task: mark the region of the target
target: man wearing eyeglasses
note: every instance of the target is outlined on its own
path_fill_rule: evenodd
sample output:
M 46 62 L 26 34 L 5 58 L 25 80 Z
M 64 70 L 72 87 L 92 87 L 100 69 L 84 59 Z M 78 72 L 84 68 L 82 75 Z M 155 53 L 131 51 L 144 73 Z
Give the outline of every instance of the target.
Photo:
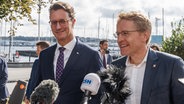
M 103 66 L 97 51 L 96 51 L 80 42 L 79 40 L 75 38 L 73 30 L 76 21 L 74 15 L 75 15 L 73 7 L 70 4 L 62 2 L 56 2 L 50 6 L 49 13 L 50 11 L 50 21 L 49 21 L 53 35 L 54 35 L 57 41 L 58 42 L 54 45 L 44 50 L 40 53 L 39 62 L 38 78 L 36 82 L 35 82 L 37 86 L 41 81 L 48 79 L 54 80 L 58 83 L 60 90 L 58 97 L 54 103 L 55 104 L 78 104 L 82 101 L 83 93 L 80 89 L 84 76 L 89 73 L 94 73 L 101 69 Z M 91 100 L 88 102 L 91 104 L 100 104 L 100 92 L 96 95 L 92 96 Z
M 126 77 L 127 75 L 128 79 L 132 93 L 130 97 L 126 100 L 126 104 L 184 104 L 184 85 L 181 79 L 184 78 L 184 61 L 180 57 L 166 53 L 152 50 L 148 45 L 150 39 L 151 33 L 151 22 L 143 15 L 137 12 L 133 12 L 121 13 L 119 14 L 117 22 L 117 27 L 115 35 L 117 38 L 117 40 L 121 53 L 124 57 L 111 63 L 118 67 L 125 67 Z

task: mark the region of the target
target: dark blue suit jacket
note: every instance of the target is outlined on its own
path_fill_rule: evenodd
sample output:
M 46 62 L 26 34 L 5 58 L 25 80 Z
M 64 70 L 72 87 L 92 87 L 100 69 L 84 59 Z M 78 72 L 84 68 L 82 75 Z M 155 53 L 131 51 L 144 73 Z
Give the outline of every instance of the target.
M 141 104 L 184 104 L 184 84 L 180 83 L 178 80 L 178 78 L 184 78 L 184 61 L 180 58 L 176 56 L 169 54 L 160 52 L 152 51 L 154 50 L 149 50 L 146 66 L 145 74 L 144 76 L 142 92 L 141 100 Z M 126 67 L 125 64 L 127 56 L 117 60 L 112 63 L 112 64 L 117 66 L 118 67 Z
M 7 98 L 9 95 L 8 89 L 6 85 L 7 81 L 8 81 L 8 77 L 7 64 L 4 59 L 0 58 L 0 100 L 3 99 Z
M 82 99 L 83 93 L 80 89 L 81 84 L 86 74 L 93 72 L 97 72 L 102 67 L 102 63 L 98 54 L 98 52 L 85 45 L 79 41 L 77 40 L 76 44 L 68 60 L 64 69 L 63 74 L 61 77 L 61 80 L 59 84 L 60 90 L 60 92 L 56 101 L 55 100 L 55 104 L 80 104 L 80 103 Z M 41 52 L 39 59 L 39 68 L 38 72 L 39 76 L 37 84 L 38 85 L 42 80 L 49 79 L 55 80 L 54 77 L 54 70 L 53 63 L 56 47 L 56 45 L 54 45 Z M 91 102 L 91 104 L 100 104 L 100 94 L 96 94 L 98 95 L 93 96 Z
M 109 53 L 107 59 L 107 64 L 110 65 L 112 61 L 112 57 Z
M 113 60 L 111 55 L 108 53 L 109 54 L 105 54 L 105 55 L 107 59 L 107 60 L 106 64 L 110 65 L 112 61 Z M 102 63 L 103 61 L 100 50 L 98 50 L 98 53 L 101 57 Z
M 31 74 L 29 79 L 28 84 L 26 91 L 26 95 L 27 99 L 29 99 L 31 94 L 32 94 L 33 90 L 34 90 L 34 86 L 37 86 L 35 85 L 36 83 L 35 82 L 37 79 L 38 65 L 38 61 L 39 63 L 38 59 L 35 59 L 35 60 L 32 67 Z

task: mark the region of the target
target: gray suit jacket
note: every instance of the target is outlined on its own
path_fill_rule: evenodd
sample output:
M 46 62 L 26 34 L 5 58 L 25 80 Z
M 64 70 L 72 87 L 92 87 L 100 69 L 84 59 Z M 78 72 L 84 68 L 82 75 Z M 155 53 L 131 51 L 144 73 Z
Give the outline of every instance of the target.
M 6 86 L 7 80 L 8 82 L 8 77 L 7 64 L 4 59 L 0 58 L 0 100 L 3 99 L 7 98 L 9 95 L 8 88 Z
M 152 51 L 154 50 L 149 50 L 146 66 L 145 74 L 144 76 L 142 92 L 141 100 L 141 104 L 184 104 L 184 84 L 180 83 L 178 80 L 178 78 L 184 78 L 184 62 L 181 58 L 170 54 L 160 52 Z M 117 60 L 112 63 L 112 64 L 117 66 L 118 67 L 126 67 L 125 64 L 127 57 L 123 57 L 123 58 Z

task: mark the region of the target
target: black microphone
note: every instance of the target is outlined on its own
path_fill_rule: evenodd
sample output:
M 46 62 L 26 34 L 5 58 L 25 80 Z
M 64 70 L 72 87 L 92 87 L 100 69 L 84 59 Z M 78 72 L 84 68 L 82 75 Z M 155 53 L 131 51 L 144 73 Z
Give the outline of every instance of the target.
M 88 102 L 90 98 L 91 95 L 96 95 L 98 92 L 101 82 L 100 78 L 97 74 L 93 73 L 88 73 L 90 74 L 87 74 L 84 78 L 80 88 L 82 88 L 80 89 L 84 92 L 84 96 L 82 101 L 81 104 L 88 104 Z
M 59 88 L 57 83 L 53 80 L 49 80 L 51 79 L 47 80 L 43 80 L 35 89 L 31 95 L 30 100 L 31 104 L 35 104 L 39 103 L 37 104 L 41 103 L 48 104 L 53 104 L 53 103 L 56 99 L 59 93 Z
M 126 101 L 127 97 L 131 95 L 131 90 L 129 84 L 128 79 L 125 75 L 125 68 L 117 68 L 117 67 L 113 65 L 109 65 L 111 66 L 108 66 L 106 70 L 101 70 L 96 73 L 100 76 L 102 84 L 101 85 L 104 91 L 102 92 L 104 92 L 101 100 L 102 104 L 125 104 L 125 99 Z

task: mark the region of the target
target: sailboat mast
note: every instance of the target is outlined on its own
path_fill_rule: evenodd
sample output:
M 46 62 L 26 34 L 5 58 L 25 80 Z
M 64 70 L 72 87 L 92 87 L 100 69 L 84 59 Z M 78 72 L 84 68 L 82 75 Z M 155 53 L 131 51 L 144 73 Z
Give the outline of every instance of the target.
M 100 18 L 99 16 L 98 23 L 98 38 L 99 40 L 100 30 Z
M 164 8 L 162 8 L 162 23 L 163 31 L 163 35 L 162 33 L 163 37 L 162 35 L 163 39 L 162 38 L 163 42 L 165 37 L 164 30 Z

